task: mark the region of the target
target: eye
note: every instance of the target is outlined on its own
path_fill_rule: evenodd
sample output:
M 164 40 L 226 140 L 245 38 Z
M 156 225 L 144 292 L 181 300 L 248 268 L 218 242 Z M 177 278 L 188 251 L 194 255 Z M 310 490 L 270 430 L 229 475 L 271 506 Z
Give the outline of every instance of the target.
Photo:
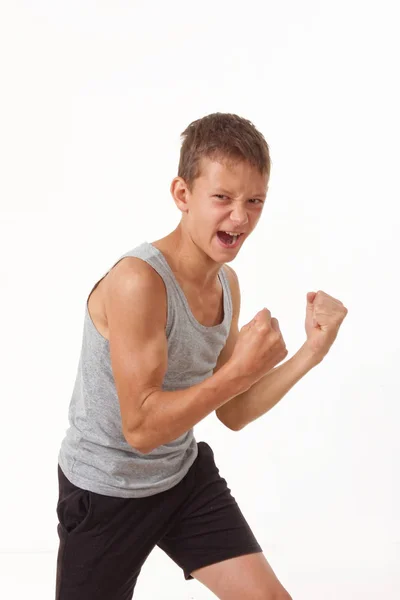
M 252 204 L 262 204 L 265 202 L 261 200 L 256 198 L 253 198 L 248 201 Z M 214 197 L 216 197 L 221 200 L 228 199 L 228 196 L 227 196 L 220 194 L 215 194 Z

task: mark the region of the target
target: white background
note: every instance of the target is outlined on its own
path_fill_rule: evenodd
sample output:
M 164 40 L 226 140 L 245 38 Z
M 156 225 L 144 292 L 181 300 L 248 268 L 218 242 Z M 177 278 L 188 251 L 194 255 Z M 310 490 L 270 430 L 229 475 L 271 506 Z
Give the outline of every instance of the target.
M 269 141 L 272 160 L 270 191 L 261 221 L 233 264 L 242 285 L 241 327 L 266 305 L 279 320 L 291 357 L 303 343 L 306 292 L 321 289 L 343 301 L 350 311 L 326 360 L 307 375 L 270 412 L 237 434 L 228 430 L 212 415 L 195 428 L 196 440 L 205 440 L 214 448 L 215 459 L 278 576 L 295 600 L 393 600 L 400 597 L 399 368 L 400 357 L 398 291 L 399 253 L 399 44 L 396 2 L 289 0 L 277 2 L 189 1 L 155 2 L 101 1 L 2 1 L 0 12 L 0 200 L 1 204 L 0 261 L 2 332 L 1 356 L 2 405 L 0 466 L 1 480 L 0 590 L 7 599 L 51 599 L 54 595 L 56 549 L 57 453 L 68 424 L 67 412 L 79 358 L 86 296 L 94 284 L 122 254 L 144 241 L 153 241 L 175 229 L 180 217 L 168 190 L 177 169 L 181 133 L 190 122 L 212 112 L 233 112 L 251 120 Z M 136 589 L 138 599 L 206 600 L 215 597 L 196 581 L 185 582 L 178 567 L 156 547 L 145 564 Z

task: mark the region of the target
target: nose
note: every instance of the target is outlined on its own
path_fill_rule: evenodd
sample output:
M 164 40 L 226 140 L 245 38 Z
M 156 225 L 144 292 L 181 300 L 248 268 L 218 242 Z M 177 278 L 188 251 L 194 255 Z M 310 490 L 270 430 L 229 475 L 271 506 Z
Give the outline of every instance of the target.
M 243 226 L 243 225 L 247 224 L 248 220 L 247 212 L 243 206 L 236 205 L 232 210 L 230 218 L 235 225 L 236 226 Z

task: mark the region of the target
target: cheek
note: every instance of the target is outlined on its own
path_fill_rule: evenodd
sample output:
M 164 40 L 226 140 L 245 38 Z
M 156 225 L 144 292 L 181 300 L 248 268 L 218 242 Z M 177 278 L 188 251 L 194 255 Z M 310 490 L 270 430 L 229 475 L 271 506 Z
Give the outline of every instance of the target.
M 197 217 L 201 218 L 202 222 L 212 225 L 214 227 L 219 225 L 217 224 L 227 220 L 227 217 L 229 217 L 229 212 L 226 207 L 216 207 L 208 204 L 207 206 L 206 204 L 198 210 Z
M 204 203 L 204 206 L 197 206 L 195 211 L 192 211 L 191 216 L 191 226 L 197 233 L 197 235 L 204 235 L 208 236 L 210 233 L 214 234 L 220 224 L 227 221 L 227 213 L 229 215 L 226 210 Z
M 257 210 L 253 210 L 250 215 L 249 218 L 252 224 L 256 225 L 261 217 L 262 211 L 262 206 L 261 208 Z

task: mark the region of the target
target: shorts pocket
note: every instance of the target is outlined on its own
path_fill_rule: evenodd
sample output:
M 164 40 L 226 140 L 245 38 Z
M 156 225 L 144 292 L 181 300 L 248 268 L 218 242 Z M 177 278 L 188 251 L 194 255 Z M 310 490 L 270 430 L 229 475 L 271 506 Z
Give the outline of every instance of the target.
M 57 506 L 57 514 L 61 527 L 69 534 L 77 532 L 87 528 L 93 511 L 93 499 L 91 491 L 76 488 L 64 497 L 59 499 Z

